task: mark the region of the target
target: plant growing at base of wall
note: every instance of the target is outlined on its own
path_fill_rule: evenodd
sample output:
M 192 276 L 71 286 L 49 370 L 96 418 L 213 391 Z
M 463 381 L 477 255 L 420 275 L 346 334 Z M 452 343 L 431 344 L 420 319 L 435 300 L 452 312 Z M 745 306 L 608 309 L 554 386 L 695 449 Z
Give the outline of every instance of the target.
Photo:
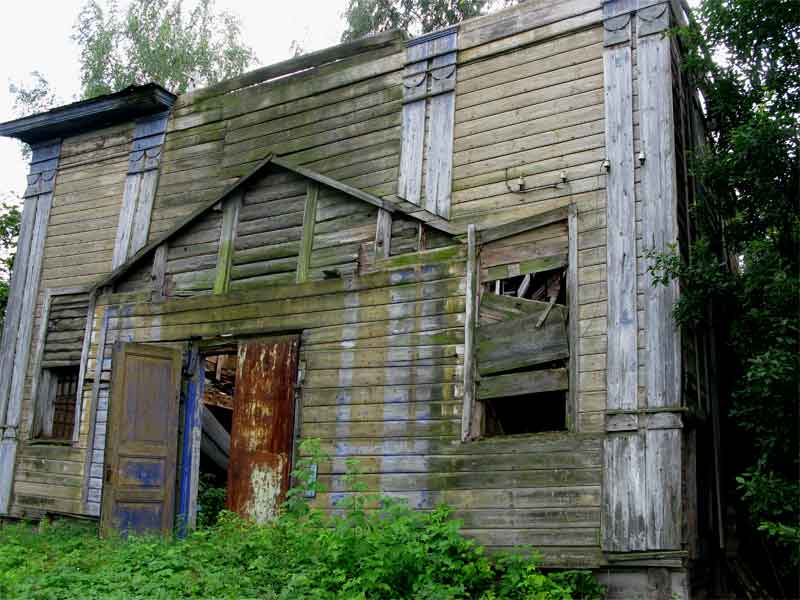
M 195 531 L 182 541 L 164 541 L 149 537 L 131 537 L 126 541 L 97 539 L 94 529 L 65 521 L 35 529 L 23 523 L 0 528 L 0 596 L 4 598 L 209 598 L 255 597 L 273 599 L 314 598 L 360 600 L 389 598 L 510 600 L 536 598 L 545 600 L 600 599 L 606 593 L 589 572 L 542 573 L 530 555 L 509 555 L 490 560 L 482 547 L 462 536 L 448 508 L 441 506 L 430 512 L 415 511 L 399 501 L 357 492 L 332 517 L 308 505 L 307 496 L 310 492 L 325 493 L 316 481 L 311 466 L 327 460 L 314 442 L 305 442 L 294 478 L 298 485 L 290 492 L 282 514 L 271 524 L 259 525 L 244 521 L 232 513 L 222 512 L 216 525 Z M 349 476 L 358 490 L 356 465 L 351 463 Z

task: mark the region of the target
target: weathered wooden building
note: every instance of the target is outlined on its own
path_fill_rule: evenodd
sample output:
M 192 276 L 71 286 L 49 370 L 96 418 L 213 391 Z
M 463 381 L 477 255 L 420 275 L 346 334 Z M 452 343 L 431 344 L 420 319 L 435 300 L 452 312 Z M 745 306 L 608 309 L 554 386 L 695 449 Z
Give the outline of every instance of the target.
M 229 506 L 256 519 L 268 518 L 285 492 L 301 438 L 318 438 L 331 458 L 316 469 L 326 490 L 312 501 L 327 508 L 352 492 L 344 476 L 346 458 L 360 458 L 366 488 L 406 498 L 414 508 L 453 505 L 467 532 L 494 550 L 530 543 L 542 552 L 546 566 L 596 568 L 609 581 L 612 596 L 685 597 L 702 591 L 709 562 L 720 543 L 712 373 L 702 333 L 677 331 L 670 313 L 678 288 L 652 285 L 647 251 L 691 240 L 690 208 L 696 188 L 686 168 L 688 150 L 703 140 L 702 112 L 696 94 L 679 71 L 680 45 L 666 30 L 687 18 L 680 3 L 655 0 L 536 0 L 409 41 L 397 34 L 381 34 L 276 64 L 177 98 L 153 83 L 0 125 L 0 133 L 33 145 L 18 253 L 4 329 L 0 375 L 0 515 L 36 517 L 48 513 L 94 517 L 110 529 L 170 529 L 177 520 L 193 521 L 200 464 L 211 464 L 227 473 Z

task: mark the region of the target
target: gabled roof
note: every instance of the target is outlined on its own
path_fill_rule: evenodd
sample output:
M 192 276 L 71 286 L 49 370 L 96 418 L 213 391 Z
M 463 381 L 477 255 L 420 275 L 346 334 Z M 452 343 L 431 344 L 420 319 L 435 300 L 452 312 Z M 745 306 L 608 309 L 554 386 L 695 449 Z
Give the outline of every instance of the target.
M 398 205 L 307 168 L 295 165 L 281 158 L 269 155 L 235 182 L 227 187 L 219 194 L 199 207 L 176 225 L 140 250 L 106 277 L 93 286 L 95 290 L 112 284 L 129 271 L 141 260 L 152 252 L 160 245 L 179 233 L 213 207 L 244 186 L 270 165 L 277 166 L 344 193 L 354 198 L 392 213 L 401 213 L 432 228 L 451 235 L 463 233 L 461 229 L 438 216 L 407 203 Z
M 140 86 L 130 86 L 118 92 L 72 103 L 43 112 L 0 124 L 0 136 L 13 137 L 27 143 L 33 143 L 55 139 L 132 120 L 139 117 L 165 111 L 171 108 L 176 99 L 175 95 L 156 83 L 150 83 Z

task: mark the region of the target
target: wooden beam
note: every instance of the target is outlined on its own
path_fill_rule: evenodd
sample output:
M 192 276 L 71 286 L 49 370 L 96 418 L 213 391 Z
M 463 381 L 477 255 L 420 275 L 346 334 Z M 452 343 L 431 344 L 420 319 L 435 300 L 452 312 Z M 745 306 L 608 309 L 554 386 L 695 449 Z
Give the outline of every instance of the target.
M 497 240 L 560 221 L 566 220 L 568 216 L 568 207 L 564 207 L 534 215 L 495 227 L 480 231 L 480 243 L 485 244 Z
M 578 416 L 580 408 L 578 404 L 579 342 L 579 318 L 578 271 L 578 213 L 576 204 L 572 204 L 569 211 L 568 222 L 568 264 L 566 276 L 566 296 L 568 311 L 567 332 L 569 351 L 569 396 L 567 406 L 567 412 L 568 430 L 573 431 L 579 431 Z
M 242 202 L 242 193 L 236 193 L 225 201 L 223 207 L 223 214 L 219 244 L 215 280 L 213 290 L 214 294 L 225 294 L 230 288 L 230 278 L 237 228 L 239 220 L 239 212 Z
M 204 454 L 222 470 L 227 471 L 229 463 L 229 456 L 222 452 L 219 448 L 204 430 L 201 437 L 200 448 L 201 453 Z
M 637 338 L 637 304 L 636 215 L 634 191 L 634 168 L 632 70 L 632 52 L 629 45 L 604 49 L 606 144 L 610 169 L 607 176 L 607 265 L 608 325 L 607 408 L 630 410 L 637 408 L 638 371 Z
M 202 407 L 202 426 L 203 434 L 209 437 L 219 448 L 226 456 L 230 456 L 230 450 L 231 440 L 230 435 L 224 427 L 216 418 L 209 408 L 204 405 Z
M 178 507 L 178 531 L 181 537 L 196 526 L 197 502 L 202 431 L 203 389 L 205 380 L 202 357 L 199 352 L 198 344 L 194 342 L 189 345 L 186 363 L 187 384 L 185 388 L 184 405 L 183 434 L 181 442 Z
M 569 385 L 567 369 L 562 368 L 531 371 L 487 377 L 481 377 L 478 386 L 478 399 L 484 400 L 488 399 L 510 397 L 548 392 L 567 390 Z
M 318 183 L 312 180 L 308 182 L 304 210 L 302 235 L 297 265 L 296 280 L 297 283 L 302 283 L 308 280 L 312 253 L 317 212 L 317 205 L 320 187 Z
M 637 19 L 641 145 L 644 153 L 644 163 L 641 168 L 642 232 L 645 245 L 658 252 L 671 252 L 670 247 L 678 241 L 677 208 L 677 181 L 674 107 L 673 103 L 672 38 L 663 34 L 669 26 L 670 11 L 662 5 L 640 10 Z M 648 506 L 646 522 L 647 550 L 680 549 L 682 542 L 682 505 L 672 500 L 681 495 L 682 463 L 682 434 L 679 422 L 669 427 L 655 429 L 650 424 L 646 433 L 645 477 Z M 657 284 L 646 274 L 645 301 L 647 352 L 646 400 L 648 409 L 680 407 L 682 386 L 680 332 L 671 313 L 678 297 L 677 281 L 666 286 Z
M 383 258 L 389 258 L 391 254 L 392 214 L 384 209 L 379 209 L 377 217 L 375 245 L 375 253 L 376 259 Z
M 476 327 L 478 311 L 478 276 L 477 236 L 475 225 L 468 225 L 467 239 L 466 301 L 464 332 L 465 345 L 464 350 L 464 383 L 461 434 L 462 441 L 474 439 L 480 436 L 481 431 L 474 428 L 475 406 L 475 389 Z

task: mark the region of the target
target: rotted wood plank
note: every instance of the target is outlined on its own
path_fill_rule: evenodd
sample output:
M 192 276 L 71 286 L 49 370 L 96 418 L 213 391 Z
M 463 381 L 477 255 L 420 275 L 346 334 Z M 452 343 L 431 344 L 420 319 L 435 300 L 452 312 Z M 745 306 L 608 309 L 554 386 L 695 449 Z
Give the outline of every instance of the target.
M 567 266 L 568 258 L 566 254 L 555 254 L 557 255 L 539 257 L 526 260 L 516 263 L 494 266 L 486 268 L 481 268 L 481 279 L 486 282 L 513 277 L 520 275 L 533 274 L 563 268 Z
M 389 258 L 391 249 L 392 231 L 392 222 L 393 224 L 392 214 L 381 208 L 378 212 L 376 229 L 375 246 L 375 252 L 376 258 Z
M 485 399 L 500 398 L 564 390 L 568 389 L 568 377 L 567 370 L 563 368 L 531 371 L 487 377 L 481 377 L 478 386 L 478 399 Z
M 464 385 L 461 430 L 461 440 L 465 441 L 480 436 L 480 422 L 474 422 L 481 417 L 480 409 L 476 410 L 475 374 L 476 370 L 475 362 L 476 356 L 476 328 L 479 298 L 477 240 L 476 226 L 469 224 L 467 232 L 467 243 L 466 298 L 464 330 Z
M 477 350 L 478 372 L 482 375 L 486 375 L 541 364 L 555 360 L 568 358 L 570 353 L 567 336 L 564 310 L 552 310 L 542 325 L 537 326 L 547 307 L 528 316 L 495 324 L 477 327 Z
M 533 229 L 561 221 L 566 220 L 568 216 L 568 207 L 567 206 L 513 221 L 509 223 L 480 231 L 480 243 L 484 244 Z
M 541 315 L 543 311 L 547 309 L 549 303 L 533 300 L 489 293 L 483 293 L 480 300 L 480 313 L 479 317 L 481 326 L 535 314 Z M 564 307 L 556 304 L 552 310 L 564 312 Z
M 297 264 L 296 279 L 297 283 L 302 283 L 308 280 L 314 237 L 317 215 L 317 208 L 320 186 L 316 181 L 308 181 L 303 217 L 303 227 L 299 255 L 297 259 Z

